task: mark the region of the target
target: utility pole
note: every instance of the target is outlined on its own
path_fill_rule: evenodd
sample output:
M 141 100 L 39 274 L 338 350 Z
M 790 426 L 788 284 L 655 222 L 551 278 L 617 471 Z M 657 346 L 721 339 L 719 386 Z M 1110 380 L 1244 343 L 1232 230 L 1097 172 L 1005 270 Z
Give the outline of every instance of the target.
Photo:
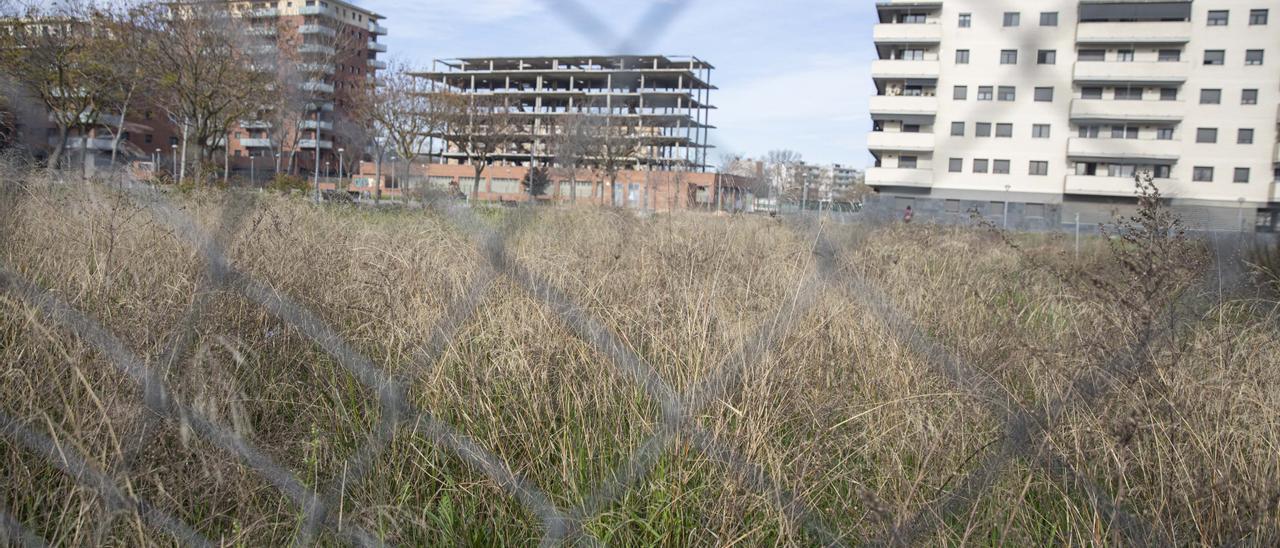
M 338 148 L 339 164 L 338 179 L 344 179 L 344 158 L 345 148 Z M 344 189 L 346 186 L 344 183 Z
M 321 110 L 319 104 L 315 104 L 316 110 L 315 118 L 316 126 L 313 135 L 313 143 L 315 147 L 313 171 L 313 179 L 315 191 L 315 199 L 318 204 L 320 200 L 319 173 L 320 165 L 320 114 Z

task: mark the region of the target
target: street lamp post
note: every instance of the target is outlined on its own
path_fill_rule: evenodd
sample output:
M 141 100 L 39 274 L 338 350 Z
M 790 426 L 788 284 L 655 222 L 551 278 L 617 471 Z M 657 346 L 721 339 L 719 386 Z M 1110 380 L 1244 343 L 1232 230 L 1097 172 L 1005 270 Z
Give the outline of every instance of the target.
M 343 180 L 344 176 L 344 158 L 345 148 L 337 148 L 338 153 L 339 165 L 338 178 Z
M 161 149 L 157 147 L 154 151 L 153 171 L 157 174 L 159 173 L 159 164 L 161 157 Z
M 251 185 L 256 186 L 255 167 L 256 169 L 256 156 L 250 150 L 250 162 L 251 166 L 250 181 Z
M 1011 185 L 1005 185 L 1006 195 L 1005 195 L 1003 215 L 1002 218 L 1002 228 L 1007 229 L 1008 222 L 1007 222 L 1009 211 L 1009 192 L 1011 188 Z
M 178 171 L 177 144 L 171 144 L 171 154 L 173 167 L 172 169 L 173 177 L 176 179 Z

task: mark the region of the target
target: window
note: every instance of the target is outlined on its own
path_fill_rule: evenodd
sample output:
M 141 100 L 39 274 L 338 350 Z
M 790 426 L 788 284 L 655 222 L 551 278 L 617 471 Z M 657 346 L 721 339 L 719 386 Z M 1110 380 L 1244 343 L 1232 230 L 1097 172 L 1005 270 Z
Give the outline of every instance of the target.
M 1040 25 L 1043 26 L 1054 27 L 1058 26 L 1058 22 L 1059 16 L 1058 12 L 1042 12 L 1040 15 Z
M 1005 12 L 1003 15 L 1003 27 L 1016 27 L 1020 25 L 1020 12 Z
M 1000 64 L 1007 65 L 1012 65 L 1017 64 L 1017 50 L 1002 50 L 1000 56 Z
M 1170 127 L 1166 127 L 1162 128 L 1157 128 L 1157 140 L 1173 140 L 1174 136 L 1174 129 Z
M 147 144 L 151 144 L 153 141 L 153 137 L 155 137 L 151 134 L 145 134 L 144 139 L 144 143 Z
M 1254 130 L 1249 128 L 1242 128 L 1238 130 L 1237 144 L 1253 144 L 1254 140 Z
M 988 159 L 973 159 L 973 173 L 988 173 Z
M 972 18 L 970 13 L 959 13 L 959 19 L 958 26 L 961 28 L 970 28 L 971 26 Z
M 953 100 L 967 100 L 967 86 L 958 85 L 953 87 Z
M 906 24 L 923 24 L 927 22 L 927 18 L 925 14 L 905 14 L 900 17 L 899 22 Z
M 906 49 L 897 51 L 898 59 L 905 60 L 925 60 L 925 50 L 921 49 Z
M 1123 88 L 1117 87 L 1114 91 L 1114 98 L 1117 100 L 1142 100 L 1143 96 L 1143 88 Z
M 1263 64 L 1264 50 L 1246 50 L 1245 65 L 1250 66 L 1257 66 Z
M 1105 50 L 1097 49 L 1083 49 L 1078 51 L 1078 60 L 1085 62 L 1100 62 L 1105 60 Z
M 986 123 L 980 122 L 976 124 L 975 133 L 975 137 L 991 137 L 991 123 Z
M 1221 89 L 1201 89 L 1200 104 L 1220 104 L 1221 100 Z
M 963 159 L 959 158 L 950 158 L 948 165 L 948 171 L 952 173 L 957 173 L 962 172 L 963 168 Z
M 1117 51 L 1117 62 L 1133 62 L 1134 60 L 1135 53 L 1133 49 L 1121 49 Z
M 1181 51 L 1176 49 L 1161 49 L 1158 53 L 1158 61 L 1163 62 L 1177 62 L 1181 61 Z
M 1243 89 L 1242 94 L 1241 105 L 1256 105 L 1258 101 L 1258 89 Z
M 908 156 L 904 155 L 899 157 L 898 167 L 906 169 L 913 169 L 917 168 L 918 160 L 917 156 Z
M 965 122 L 952 122 L 951 127 L 951 136 L 964 136 L 965 132 Z
M 998 174 L 1010 174 L 1010 160 L 1000 160 L 998 159 L 993 161 L 993 173 Z
M 1196 135 L 1196 143 L 1216 143 L 1218 130 L 1215 128 L 1198 128 Z
M 1056 50 L 1039 50 L 1037 54 L 1037 63 L 1043 65 L 1052 65 L 1056 64 Z
M 966 49 L 958 49 L 955 53 L 955 64 L 969 64 L 970 58 L 970 50 Z
M 1129 164 L 1111 164 L 1107 166 L 1107 174 L 1111 177 L 1119 177 L 1132 178 L 1136 170 L 1136 166 Z
M 1249 22 L 1250 25 L 1268 25 L 1268 9 L 1254 9 L 1250 11 Z
M 1193 168 L 1193 181 L 1198 182 L 1212 182 L 1214 175 L 1214 167 L 1197 166 Z
M 1207 26 L 1227 26 L 1229 19 L 1229 10 L 1210 10 L 1208 14 Z
M 1235 168 L 1234 171 L 1233 183 L 1248 183 L 1250 176 L 1250 168 Z
M 1016 101 L 1016 88 L 1012 86 L 998 86 L 998 95 L 997 99 L 1000 101 Z
M 993 96 L 994 90 L 993 86 L 979 86 L 977 94 L 977 100 L 982 101 L 989 101 L 993 100 Z
M 1032 138 L 1045 139 L 1049 138 L 1051 132 L 1049 124 L 1033 124 Z
M 1038 176 L 1048 176 L 1048 161 L 1030 161 L 1029 171 L 1029 175 Z
M 1111 131 L 1111 137 L 1114 139 L 1138 139 L 1139 128 L 1135 126 L 1131 127 L 1125 126 L 1112 126 Z
M 1156 165 L 1155 167 L 1154 178 L 1161 179 L 1169 179 L 1171 176 L 1171 165 Z
M 1101 99 L 1103 92 L 1103 87 L 1083 87 L 1081 90 L 1081 95 L 1082 99 Z
M 1001 138 L 1011 138 L 1013 135 L 1013 129 L 1011 123 L 998 123 L 996 126 L 996 137 Z
M 1219 66 L 1225 64 L 1225 50 L 1206 50 L 1204 57 L 1204 65 L 1215 65 Z
M 1094 125 L 1080 125 L 1078 131 L 1078 136 L 1081 138 L 1098 138 L 1099 136 L 1100 126 Z
M 1034 100 L 1038 102 L 1053 102 L 1054 88 L 1050 87 L 1035 87 Z
M 1176 101 L 1178 97 L 1178 88 L 1161 88 L 1160 93 L 1160 100 L 1165 101 Z

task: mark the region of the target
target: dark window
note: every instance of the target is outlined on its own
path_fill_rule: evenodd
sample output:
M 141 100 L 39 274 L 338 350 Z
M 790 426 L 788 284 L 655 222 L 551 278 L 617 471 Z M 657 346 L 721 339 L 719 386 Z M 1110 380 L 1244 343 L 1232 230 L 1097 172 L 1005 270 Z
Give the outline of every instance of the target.
M 147 144 L 151 144 L 153 141 L 153 135 L 151 134 L 145 134 L 144 139 L 144 143 Z
M 1103 94 L 1103 87 L 1083 87 L 1081 91 L 1081 95 L 1082 99 L 1101 99 Z
M 1036 87 L 1034 94 L 1034 100 L 1038 102 L 1053 102 L 1054 88 L 1050 87 Z
M 1042 12 L 1040 15 L 1040 26 L 1050 26 L 1054 27 L 1058 26 L 1058 22 L 1059 16 L 1058 12 Z
M 1100 126 L 1094 125 L 1081 125 L 1078 129 L 1078 136 L 1081 138 L 1098 138 L 1100 129 Z
M 1005 12 L 1003 15 L 1003 27 L 1016 27 L 1020 25 L 1020 12 Z
M 1038 176 L 1044 176 L 1048 174 L 1048 161 L 1030 161 L 1029 171 L 1029 175 Z
M 988 173 L 988 159 L 973 159 L 973 173 Z
M 1162 128 L 1157 128 L 1157 140 L 1172 140 L 1174 137 L 1174 129 L 1169 127 Z
M 1115 88 L 1114 97 L 1117 100 L 1142 100 L 1143 96 L 1143 88 L 1122 88 L 1118 87 Z
M 1268 9 L 1254 9 L 1250 11 L 1249 24 L 1252 25 L 1268 25 Z
M 1218 65 L 1216 66 L 1224 65 L 1225 61 L 1225 50 L 1206 50 L 1204 56 L 1204 65 Z
M 1156 165 L 1155 170 L 1154 177 L 1158 179 L 1166 179 L 1170 178 L 1171 174 L 1171 165 Z
M 1138 139 L 1139 128 L 1135 126 L 1131 127 L 1123 126 L 1112 126 L 1111 131 L 1111 137 L 1114 139 Z
M 1243 89 L 1242 94 L 1241 105 L 1256 105 L 1258 101 L 1258 89 Z
M 1017 50 L 1002 50 L 1000 56 L 1000 63 L 1006 65 L 1010 65 L 1017 64 Z
M 907 133 L 919 133 L 922 127 L 918 124 L 904 124 L 902 127 L 902 132 Z
M 1221 89 L 1201 89 L 1200 104 L 1221 104 Z
M 1193 167 L 1193 181 L 1200 182 L 1212 182 L 1214 175 L 1214 167 L 1198 166 Z
M 1209 10 L 1208 15 L 1207 26 L 1224 26 L 1228 25 L 1229 19 L 1229 10 Z
M 1037 54 L 1037 64 L 1050 65 L 1056 64 L 1056 50 L 1039 50 Z
M 1163 101 L 1176 101 L 1178 97 L 1178 88 L 1161 88 L 1160 93 L 1160 99 Z
M 1252 66 L 1263 65 L 1264 51 L 1259 49 L 1257 50 L 1246 50 L 1245 65 Z
M 917 168 L 918 162 L 918 158 L 915 156 L 900 156 L 899 161 L 899 168 L 912 169 Z
M 991 137 L 991 123 L 986 123 L 980 122 L 976 124 L 975 133 L 975 137 Z
M 1078 51 L 1078 60 L 1086 62 L 1100 62 L 1105 60 L 1105 50 L 1097 49 L 1083 49 Z
M 998 86 L 998 95 L 997 99 L 1000 101 L 1016 101 L 1016 88 L 1012 86 Z
M 1158 61 L 1163 62 L 1179 62 L 1181 59 L 1181 50 L 1173 49 L 1161 49 L 1158 53 Z
M 1013 135 L 1013 129 L 1011 123 L 998 123 L 996 126 L 996 137 L 1003 138 L 1011 138 Z
M 965 133 L 965 122 L 952 122 L 951 127 L 951 136 L 963 136 Z
M 998 174 L 1010 174 L 1010 160 L 998 160 L 994 160 L 993 167 L 993 173 Z
M 1254 140 L 1254 130 L 1249 128 L 1242 128 L 1238 130 L 1238 138 L 1237 140 L 1238 144 L 1253 144 Z
M 1049 124 L 1033 124 L 1032 138 L 1049 138 L 1051 132 Z
M 958 49 L 955 53 L 955 64 L 969 64 L 970 60 L 970 51 L 967 49 Z
M 1196 143 L 1216 143 L 1218 131 L 1216 128 L 1198 128 L 1196 135 Z
M 979 86 L 977 94 L 977 100 L 982 101 L 989 101 L 993 100 L 993 94 L 994 90 L 993 86 Z
M 1250 168 L 1235 168 L 1233 182 L 1236 183 L 1248 183 L 1250 176 Z
M 949 161 L 948 168 L 949 172 L 953 173 L 957 173 L 962 172 L 963 168 L 963 159 L 959 158 L 950 158 Z
M 1121 49 L 1117 51 L 1117 62 L 1133 62 L 1135 59 L 1135 51 L 1132 49 Z
M 960 13 L 959 16 L 959 22 L 958 26 L 961 28 L 971 28 L 972 17 L 970 13 Z
M 967 100 L 967 86 L 958 86 L 953 87 L 953 100 Z

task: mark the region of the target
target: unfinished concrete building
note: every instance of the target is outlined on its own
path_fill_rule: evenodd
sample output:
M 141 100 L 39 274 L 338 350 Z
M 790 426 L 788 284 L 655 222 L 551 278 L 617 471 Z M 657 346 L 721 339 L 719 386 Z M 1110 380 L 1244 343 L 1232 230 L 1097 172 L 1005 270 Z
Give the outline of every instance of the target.
M 573 119 L 591 118 L 598 125 L 603 118 L 609 124 L 627 126 L 635 146 L 624 148 L 624 166 L 637 170 L 706 170 L 708 161 L 711 106 L 710 102 L 712 65 L 698 58 L 655 55 L 621 55 L 615 56 L 517 57 L 462 58 L 433 61 L 433 71 L 417 74 L 442 89 L 466 95 L 501 97 L 504 105 L 521 123 L 511 125 L 512 136 L 492 161 L 511 166 L 545 166 L 558 164 L 557 146 Z M 443 159 L 450 163 L 467 163 L 469 157 L 452 146 L 442 152 Z M 600 162 L 599 152 L 587 162 Z

